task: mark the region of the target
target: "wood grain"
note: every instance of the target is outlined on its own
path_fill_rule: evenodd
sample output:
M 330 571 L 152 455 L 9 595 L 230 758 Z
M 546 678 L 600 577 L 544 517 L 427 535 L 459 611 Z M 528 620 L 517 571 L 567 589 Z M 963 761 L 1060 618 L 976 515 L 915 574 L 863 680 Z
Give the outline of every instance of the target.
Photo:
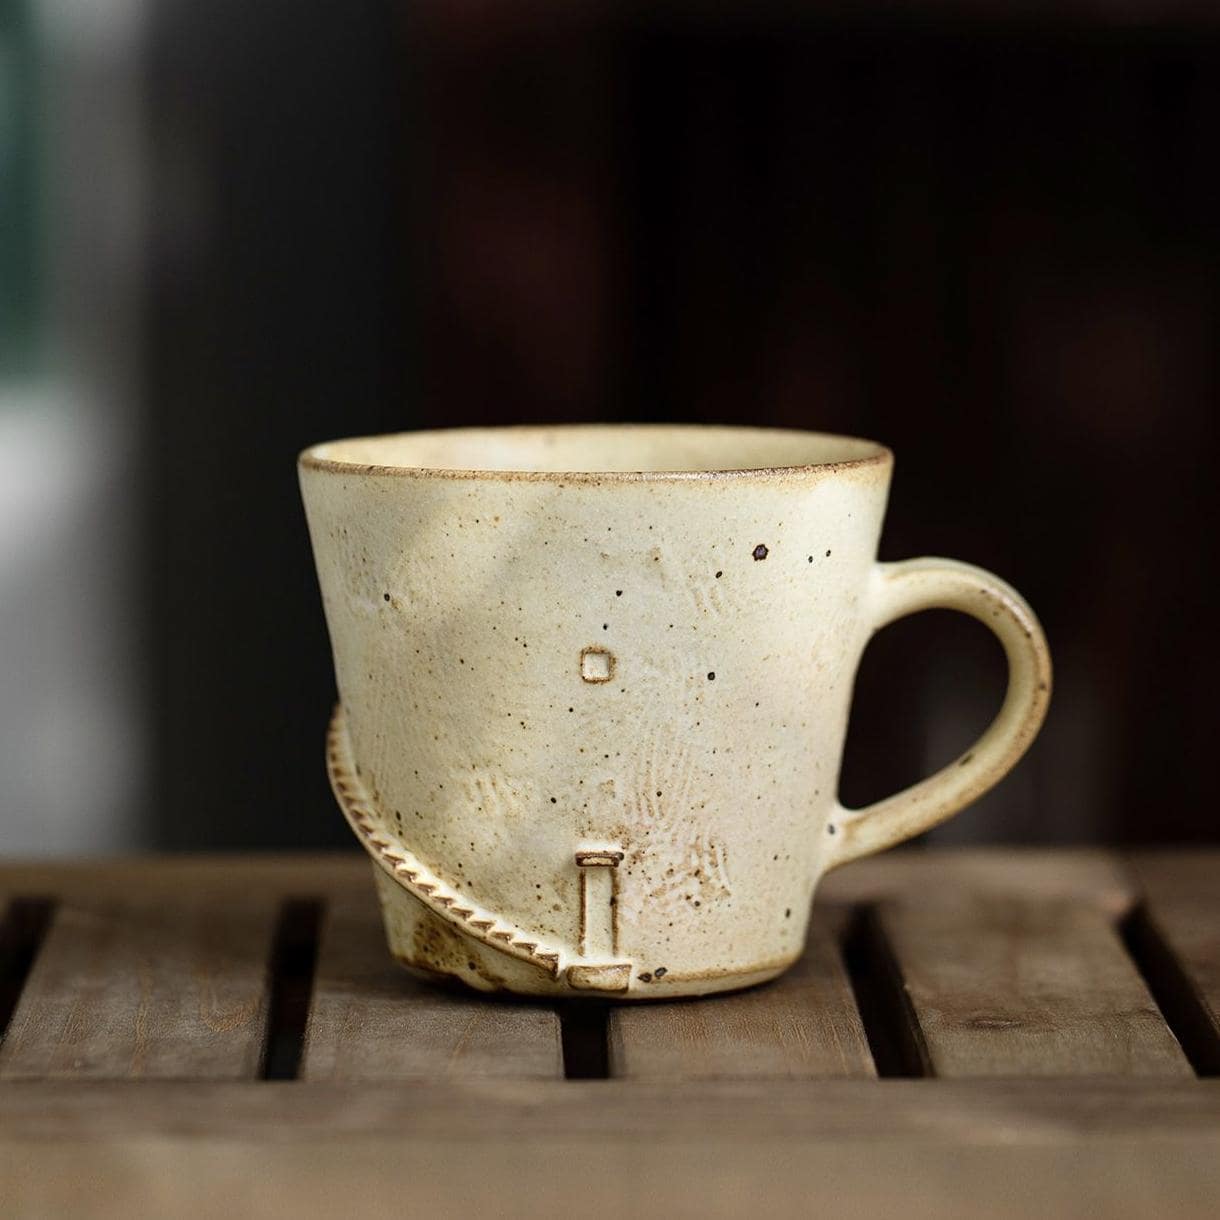
M 771 984 L 715 999 L 617 1007 L 611 1010 L 609 1025 L 610 1075 L 634 1079 L 741 1079 L 867 1077 L 874 1075 L 872 1059 L 838 945 L 846 915 L 842 910 L 816 909 L 804 955 L 792 969 Z
M 818 900 L 839 904 L 873 903 L 889 898 L 917 901 L 948 890 L 960 895 L 977 894 L 1037 901 L 1065 900 L 1088 905 L 1116 916 L 1126 913 L 1135 898 L 1135 886 L 1123 860 L 1113 851 L 1090 848 L 1045 849 L 1041 848 L 956 848 L 931 850 L 901 849 L 855 862 L 826 876 L 819 884 Z
M 0 1088 L 0 1142 L 135 1141 L 171 1131 L 181 1138 L 219 1136 L 242 1142 L 330 1139 L 349 1144 L 381 1131 L 403 1142 L 423 1138 L 454 1142 L 511 1139 L 531 1144 L 564 1134 L 589 1142 L 639 1145 L 686 1139 L 832 1141 L 906 1141 L 919 1146 L 975 1142 L 1009 1147 L 1149 1137 L 1210 1136 L 1220 1141 L 1220 1081 L 1107 1077 L 1074 1079 L 844 1080 L 695 1081 L 676 1087 L 672 1081 L 574 1081 L 461 1077 L 417 1082 L 405 1089 L 399 1082 L 243 1082 L 17 1081 Z
M 887 943 L 930 1072 L 940 1077 L 1141 1075 L 1188 1077 L 1192 1069 L 1118 937 L 1109 915 L 1084 902 L 959 895 L 884 901 L 876 909 L 877 927 Z
M 0 1078 L 151 1079 L 243 1079 L 257 1075 L 266 1033 L 268 965 L 278 906 L 273 900 L 249 896 L 220 905 L 188 894 L 169 902 L 121 898 L 61 902 L 55 910 L 43 944 L 31 970 L 0 1052 Z
M 251 1146 L 220 1138 L 186 1141 L 170 1135 L 118 1147 L 71 1143 L 0 1149 L 8 1217 L 64 1216 L 127 1220 L 133 1216 L 306 1218 L 482 1215 L 511 1220 L 552 1216 L 623 1217 L 622 1193 L 594 1187 L 609 1152 L 626 1155 L 621 1148 L 600 1149 L 560 1132 L 536 1146 L 502 1138 L 463 1148 L 425 1136 L 406 1144 L 380 1133 L 352 1144 L 285 1142 Z M 736 1220 L 755 1213 L 777 1218 L 843 1220 L 1024 1220 L 1030 1217 L 1103 1217 L 1107 1220 L 1213 1220 L 1220 1183 L 1220 1142 L 1208 1137 L 1015 1148 L 847 1143 L 801 1147 L 792 1141 L 729 1140 L 723 1137 L 631 1147 L 625 1173 L 631 1194 L 648 1202 L 644 1215 Z
M 37 897 L 110 898 L 119 895 L 167 898 L 187 893 L 220 901 L 224 894 L 257 894 L 269 897 L 323 897 L 332 893 L 349 893 L 369 887 L 369 860 L 363 852 L 288 852 L 259 854 L 172 854 L 95 860 L 15 861 L 0 863 L 0 894 Z
M 392 1085 L 96 1085 L 86 1089 L 23 1083 L 0 1089 L 0 1172 L 8 1215 L 152 1215 L 557 1215 L 622 1216 L 625 1203 L 644 1214 L 734 1216 L 760 1211 L 777 1216 L 952 1218 L 1082 1215 L 1210 1217 L 1220 1185 L 1220 1090 L 1214 1084 L 1111 1081 L 1039 1082 L 774 1081 L 673 1084 L 468 1080 L 420 1084 L 408 1090 Z M 608 1166 L 620 1173 L 619 1183 L 607 1185 Z
M 323 917 L 312 1008 L 307 1028 L 300 1075 L 307 1080 L 358 1081 L 418 1079 L 452 1076 L 563 1077 L 561 1026 L 554 1010 L 539 1004 L 517 1003 L 498 997 L 481 997 L 464 990 L 446 989 L 416 980 L 394 961 L 388 949 L 371 880 L 367 877 L 362 891 L 331 900 Z

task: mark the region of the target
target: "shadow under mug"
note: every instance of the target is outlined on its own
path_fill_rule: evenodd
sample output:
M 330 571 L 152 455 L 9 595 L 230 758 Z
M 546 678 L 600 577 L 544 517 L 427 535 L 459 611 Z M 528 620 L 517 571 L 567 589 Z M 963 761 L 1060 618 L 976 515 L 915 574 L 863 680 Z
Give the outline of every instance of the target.
M 407 966 L 486 990 L 641 999 L 712 993 L 775 977 L 801 954 L 814 887 L 827 870 L 921 833 L 994 786 L 1029 746 L 1046 713 L 1051 681 L 1047 643 L 1032 611 L 1012 588 L 985 570 L 939 558 L 880 564 L 875 558 L 893 464 L 888 449 L 867 440 L 788 430 L 697 426 L 602 425 L 446 430 L 327 442 L 301 454 L 300 476 L 340 691 L 327 742 L 328 767 L 338 803 L 373 860 L 391 951 Z M 870 635 L 899 616 L 938 606 L 972 614 L 997 634 L 1009 661 L 1008 693 L 994 722 L 968 751 L 931 777 L 864 810 L 844 809 L 835 796 L 855 672 Z

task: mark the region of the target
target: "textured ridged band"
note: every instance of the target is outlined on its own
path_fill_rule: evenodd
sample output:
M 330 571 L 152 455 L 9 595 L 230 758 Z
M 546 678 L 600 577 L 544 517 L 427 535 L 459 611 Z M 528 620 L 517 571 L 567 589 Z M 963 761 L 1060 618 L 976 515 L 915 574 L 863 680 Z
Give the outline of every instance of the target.
M 470 937 L 498 951 L 534 964 L 556 978 L 565 965 L 563 951 L 538 942 L 523 930 L 476 905 L 425 866 L 388 828 L 356 772 L 341 703 L 336 705 L 327 734 L 327 767 L 331 786 L 341 810 L 367 852 L 378 866 L 431 911 Z

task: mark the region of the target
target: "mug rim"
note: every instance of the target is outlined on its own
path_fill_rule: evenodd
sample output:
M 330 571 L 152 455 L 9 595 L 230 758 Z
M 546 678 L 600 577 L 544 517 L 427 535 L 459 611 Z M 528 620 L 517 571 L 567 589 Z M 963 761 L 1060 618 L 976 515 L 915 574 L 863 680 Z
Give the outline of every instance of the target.
M 299 469 L 328 473 L 438 479 L 603 483 L 698 482 L 744 479 L 762 479 L 856 471 L 893 465 L 893 452 L 880 442 L 852 435 L 797 428 L 688 423 L 625 423 L 600 423 L 518 424 L 424 429 L 338 438 L 308 446 L 298 454 Z M 658 434 L 723 433 L 726 439 L 766 436 L 774 440 L 850 442 L 868 450 L 858 457 L 835 460 L 743 467 L 722 467 L 706 469 L 605 470 L 546 470 L 429 466 L 361 462 L 347 458 L 327 456 L 327 450 L 344 445 L 394 440 L 405 437 L 440 438 L 461 433 L 474 439 L 534 432 L 540 435 L 558 433 L 653 433 Z

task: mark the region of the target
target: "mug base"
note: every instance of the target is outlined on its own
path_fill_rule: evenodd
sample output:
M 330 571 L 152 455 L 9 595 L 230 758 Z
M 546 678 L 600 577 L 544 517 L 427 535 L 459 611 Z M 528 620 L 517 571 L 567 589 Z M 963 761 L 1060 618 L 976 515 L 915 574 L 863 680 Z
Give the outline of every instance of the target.
M 788 969 L 797 957 L 762 964 L 746 970 L 706 971 L 691 975 L 667 970 L 660 979 L 625 962 L 593 966 L 574 964 L 556 975 L 532 963 L 500 953 L 441 918 L 375 868 L 389 950 L 397 962 L 415 977 L 430 983 L 451 986 L 456 983 L 483 994 L 505 993 L 536 998 L 639 1002 L 674 999 L 734 991 L 768 982 Z
M 643 968 L 612 950 L 605 956 L 589 955 L 560 943 L 542 943 L 528 930 L 482 907 L 420 862 L 379 814 L 352 759 L 342 708 L 338 705 L 328 733 L 327 764 L 333 789 L 342 811 L 371 858 L 390 951 L 400 963 L 432 979 L 450 977 L 480 992 L 502 992 L 535 997 L 636 1001 L 706 995 L 750 987 L 777 977 L 800 956 L 800 947 L 781 958 L 685 971 L 672 965 Z M 578 853 L 577 863 L 587 867 L 617 865 L 620 854 L 602 850 Z M 618 935 L 612 932 L 607 940 L 614 946 Z

